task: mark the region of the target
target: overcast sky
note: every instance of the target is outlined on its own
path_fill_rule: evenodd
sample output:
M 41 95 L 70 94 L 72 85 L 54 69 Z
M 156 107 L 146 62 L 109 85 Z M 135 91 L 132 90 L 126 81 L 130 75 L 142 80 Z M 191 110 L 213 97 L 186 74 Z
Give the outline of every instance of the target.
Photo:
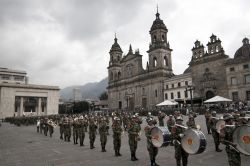
M 109 60 L 109 51 L 114 41 L 114 33 L 117 33 L 118 42 L 124 53 L 128 52 L 129 44 L 132 44 L 133 49 L 139 48 L 142 55 L 143 55 L 144 67 L 148 58 L 147 50 L 150 41 L 149 30 L 155 18 L 156 7 L 158 3 L 160 16 L 168 28 L 168 38 L 170 46 L 173 50 L 172 55 L 172 65 L 175 74 L 181 74 L 188 66 L 191 56 L 191 49 L 196 38 L 206 45 L 212 33 L 218 36 L 222 41 L 222 45 L 227 55 L 232 57 L 237 49 L 242 45 L 242 39 L 246 37 L 250 38 L 250 0 L 130 0 L 0 0 L 0 67 L 24 70 L 28 73 L 30 83 L 50 85 L 57 85 L 61 88 L 72 85 L 82 85 L 88 82 L 92 82 L 99 81 L 107 76 L 107 68 Z

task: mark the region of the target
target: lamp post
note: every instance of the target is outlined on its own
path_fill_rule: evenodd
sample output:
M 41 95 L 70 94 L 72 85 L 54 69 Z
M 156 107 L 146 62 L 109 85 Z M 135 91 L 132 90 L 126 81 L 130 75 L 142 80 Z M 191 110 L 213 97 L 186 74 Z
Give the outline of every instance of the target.
M 191 109 L 193 112 L 193 98 L 192 93 L 195 88 L 193 87 L 195 86 L 189 85 L 186 86 L 186 91 L 189 91 L 190 93 L 191 105 Z

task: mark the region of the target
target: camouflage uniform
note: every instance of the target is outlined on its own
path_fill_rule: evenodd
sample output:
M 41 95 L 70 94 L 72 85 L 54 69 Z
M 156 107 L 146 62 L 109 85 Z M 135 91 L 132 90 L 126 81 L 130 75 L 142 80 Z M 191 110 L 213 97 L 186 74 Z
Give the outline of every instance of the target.
M 62 118 L 59 122 L 59 127 L 60 135 L 60 139 L 63 139 L 63 130 L 64 132 L 63 124 L 63 120 Z
M 213 113 L 213 117 L 215 118 L 211 118 L 209 122 L 209 123 L 211 127 L 212 134 L 214 141 L 215 145 L 215 149 L 217 152 L 221 152 L 223 150 L 219 149 L 220 142 L 219 139 L 219 133 L 218 133 L 216 128 L 216 124 L 218 120 L 216 118 L 216 113 Z
M 54 127 L 50 124 L 48 124 L 48 129 L 50 137 L 52 137 L 52 135 L 54 132 Z
M 196 126 L 194 118 L 193 118 L 191 115 L 186 123 L 187 127 L 190 128 L 196 129 Z
M 208 134 L 211 134 L 211 127 L 209 121 L 209 120 L 211 116 L 211 115 L 208 110 L 206 111 L 204 117 L 205 115 L 207 129 Z
M 86 120 L 84 121 L 83 117 L 80 117 L 80 120 L 78 124 L 78 131 L 80 143 L 80 146 L 84 146 L 83 141 L 84 143 L 85 133 L 85 127 L 87 126 L 86 123 L 87 123 Z
M 105 145 L 106 147 L 107 139 L 107 124 L 104 118 L 103 121 L 102 119 L 99 125 L 99 129 L 100 139 L 102 150 L 102 152 L 106 152 Z
M 160 112 L 159 111 L 158 118 L 159 122 L 159 126 L 164 126 L 164 122 L 165 114 Z
M 94 146 L 94 144 L 96 136 L 96 132 L 97 126 L 94 121 L 94 119 L 91 119 L 89 125 L 89 133 L 90 145 L 90 149 L 96 148 Z
M 73 122 L 72 127 L 73 125 L 73 136 L 74 144 L 78 144 L 78 138 L 79 136 L 78 131 L 79 131 L 78 127 L 79 127 L 78 123 L 79 123 L 77 119 L 76 118 Z
M 226 145 L 226 150 L 228 158 L 229 166 L 241 166 L 241 161 L 240 152 L 236 149 L 236 145 L 233 142 L 233 137 L 234 127 L 229 127 L 225 126 L 227 127 L 222 128 L 220 134 L 221 142 Z M 227 120 L 225 120 L 227 126 Z M 229 123 L 228 125 L 233 125 Z
M 175 125 L 175 121 L 172 115 L 170 115 L 168 120 L 167 121 L 167 126 L 170 133 L 172 131 L 172 127 Z M 170 145 L 173 146 L 173 139 L 172 134 L 170 137 L 171 141 Z
M 138 141 L 140 140 L 139 133 L 141 129 L 140 125 L 136 122 L 135 123 L 135 119 L 133 117 L 132 122 L 129 127 L 128 129 L 129 143 L 131 154 L 131 159 L 132 161 L 139 160 L 136 157 L 136 153 Z
M 175 155 L 177 166 L 181 166 L 181 161 L 182 159 L 182 164 L 183 166 L 187 166 L 188 160 L 188 158 L 189 154 L 185 152 L 181 145 L 181 138 L 180 134 L 184 134 L 182 133 L 186 130 L 185 129 L 180 127 L 174 126 L 176 127 L 173 127 L 171 132 L 174 140 L 175 154 Z
M 71 134 L 71 125 L 69 121 L 70 120 L 65 120 L 67 121 L 63 124 L 64 132 L 64 140 L 68 142 L 70 142 Z
M 146 118 L 150 120 L 147 120 L 148 124 L 144 129 L 146 138 L 147 138 L 147 150 L 148 150 L 151 162 L 151 166 L 158 166 L 158 165 L 155 161 L 155 159 L 158 153 L 158 148 L 153 145 L 152 142 L 151 137 L 152 139 L 151 135 L 151 131 L 154 126 L 153 123 L 153 119 L 151 118 Z
M 113 143 L 115 152 L 115 156 L 121 156 L 120 152 L 121 142 L 121 135 L 123 131 L 119 121 L 118 120 L 114 120 L 112 125 L 113 133 Z
M 43 127 L 44 125 L 44 135 L 47 136 L 48 130 L 48 119 L 45 119 L 44 123 Z

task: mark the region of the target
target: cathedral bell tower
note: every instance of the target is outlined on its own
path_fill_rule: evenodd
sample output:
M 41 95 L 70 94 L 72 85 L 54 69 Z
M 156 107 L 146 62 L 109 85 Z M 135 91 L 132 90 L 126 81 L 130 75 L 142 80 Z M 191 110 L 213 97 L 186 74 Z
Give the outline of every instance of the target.
M 149 46 L 149 51 L 148 49 L 149 57 L 149 71 L 163 70 L 165 72 L 170 75 L 172 75 L 172 66 L 171 53 L 172 49 L 170 49 L 169 43 L 167 40 L 167 34 L 168 30 L 166 26 L 163 21 L 163 20 L 160 19 L 160 15 L 158 12 L 158 7 L 157 9 L 156 18 L 153 23 L 150 30 L 151 42 Z
M 115 35 L 114 43 L 111 48 L 110 53 L 109 51 L 110 57 L 110 59 L 108 69 L 108 79 L 109 83 L 116 81 L 120 79 L 121 79 L 121 67 L 120 62 L 122 58 L 122 54 L 123 52 L 120 46 L 117 41 L 118 40 Z

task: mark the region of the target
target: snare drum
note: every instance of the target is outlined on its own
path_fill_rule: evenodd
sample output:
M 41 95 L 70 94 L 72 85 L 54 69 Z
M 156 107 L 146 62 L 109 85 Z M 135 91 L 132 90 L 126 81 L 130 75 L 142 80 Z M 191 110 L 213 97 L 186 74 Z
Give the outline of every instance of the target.
M 243 125 L 238 127 L 234 130 L 233 135 L 233 142 L 237 145 L 236 148 L 242 153 L 246 155 L 250 155 L 250 126 L 248 125 Z
M 154 146 L 159 148 L 160 147 L 168 146 L 171 141 L 171 134 L 168 129 L 167 127 L 155 127 L 151 129 L 151 139 L 152 143 Z
M 182 147 L 187 153 L 192 154 L 198 154 L 203 152 L 206 148 L 206 146 L 207 144 L 205 135 L 199 130 L 191 129 L 187 129 L 184 133 L 184 137 L 181 139 L 181 143 Z

